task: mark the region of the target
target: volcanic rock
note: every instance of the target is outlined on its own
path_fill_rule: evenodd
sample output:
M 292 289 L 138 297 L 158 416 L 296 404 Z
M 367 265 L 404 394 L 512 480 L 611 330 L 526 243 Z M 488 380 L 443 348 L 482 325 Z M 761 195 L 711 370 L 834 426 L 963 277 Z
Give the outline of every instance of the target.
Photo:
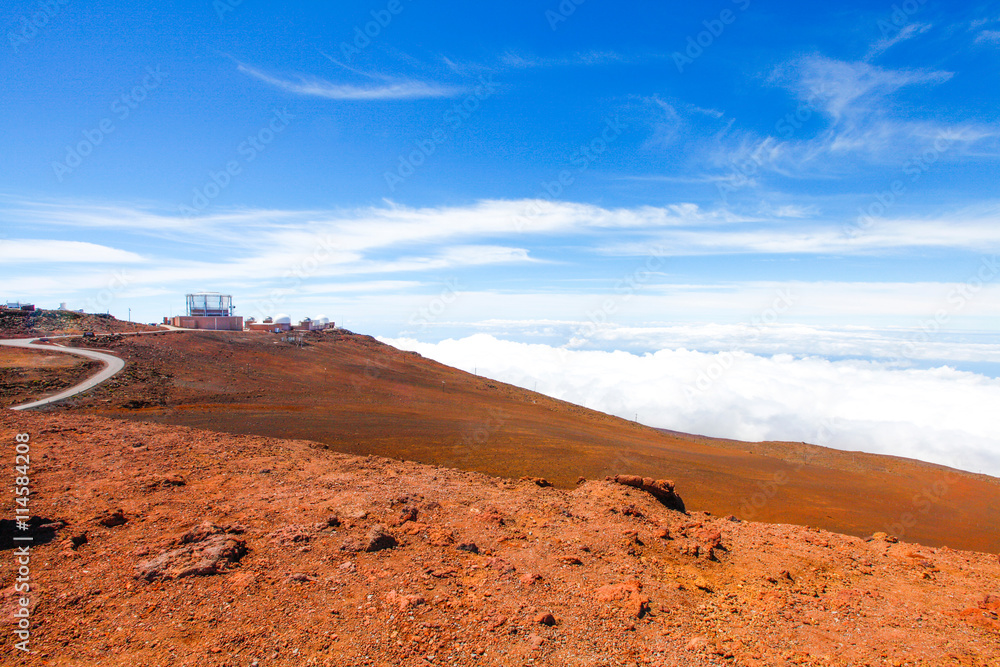
M 121 509 L 116 509 L 106 513 L 106 514 L 97 519 L 98 523 L 106 527 L 115 527 L 125 524 L 128 520 Z
M 226 570 L 230 565 L 239 562 L 247 552 L 246 542 L 233 533 L 217 532 L 217 527 L 208 522 L 182 535 L 177 541 L 183 546 L 162 552 L 155 558 L 141 562 L 136 567 L 136 578 L 148 582 L 158 579 L 176 579 L 192 576 L 200 576 L 216 574 Z
M 396 538 L 386 531 L 384 527 L 380 525 L 375 525 L 369 532 L 367 536 L 367 543 L 364 550 L 367 552 L 375 552 L 395 548 L 398 544 Z
M 674 482 L 667 480 L 656 480 L 652 478 L 633 475 L 617 475 L 606 477 L 606 480 L 640 489 L 651 494 L 662 504 L 669 508 L 685 513 L 685 507 L 682 499 L 674 492 Z

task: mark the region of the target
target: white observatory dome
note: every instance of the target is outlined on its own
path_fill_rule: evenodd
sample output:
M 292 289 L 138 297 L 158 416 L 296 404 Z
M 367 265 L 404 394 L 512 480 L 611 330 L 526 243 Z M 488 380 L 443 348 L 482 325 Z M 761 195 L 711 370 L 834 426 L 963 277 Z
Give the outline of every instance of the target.
M 318 315 L 312 320 L 319 324 L 325 325 L 329 323 L 329 318 L 324 315 Z
M 279 314 L 273 317 L 273 323 L 278 324 L 291 324 L 291 319 L 289 315 L 285 314 Z

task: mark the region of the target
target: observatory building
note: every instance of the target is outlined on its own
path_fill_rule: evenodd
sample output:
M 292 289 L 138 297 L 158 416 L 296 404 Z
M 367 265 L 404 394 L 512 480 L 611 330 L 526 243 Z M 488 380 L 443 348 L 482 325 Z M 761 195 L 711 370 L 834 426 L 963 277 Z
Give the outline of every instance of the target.
M 213 292 L 198 293 L 186 295 L 187 316 L 174 316 L 171 324 L 177 327 L 193 329 L 243 331 L 243 316 L 233 316 L 232 296 Z
M 324 315 L 320 315 L 315 318 L 305 318 L 296 325 L 292 324 L 292 318 L 286 314 L 281 314 L 265 318 L 262 322 L 250 321 L 246 324 L 247 330 L 276 333 L 292 331 L 321 331 L 335 327 L 334 322 Z

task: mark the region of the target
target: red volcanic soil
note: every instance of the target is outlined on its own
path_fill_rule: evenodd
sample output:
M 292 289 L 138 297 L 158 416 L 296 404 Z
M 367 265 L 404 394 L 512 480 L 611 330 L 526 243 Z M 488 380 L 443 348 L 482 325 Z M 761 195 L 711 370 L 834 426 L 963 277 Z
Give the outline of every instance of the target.
M 599 479 L 621 473 L 675 479 L 689 507 L 753 520 L 809 525 L 861 537 L 880 531 L 923 544 L 990 552 L 1000 550 L 1000 480 L 905 459 L 839 451 L 798 443 L 747 443 L 663 432 L 457 370 L 365 337 L 344 332 L 310 333 L 301 347 L 265 333 L 189 332 L 78 341 L 90 347 L 103 346 L 127 359 L 126 369 L 113 380 L 69 405 L 49 409 L 204 428 L 217 431 L 316 441 L 339 453 L 371 454 L 481 472 L 507 478 L 544 477 L 560 488 L 574 488 L 577 478 Z
M 641 490 L 601 480 L 584 481 L 571 490 L 383 458 L 336 454 L 310 442 L 228 434 L 74 414 L 48 415 L 4 411 L 0 417 L 0 441 L 12 452 L 16 434 L 29 434 L 32 532 L 18 532 L 7 518 L 0 525 L 4 635 L 0 663 L 32 665 L 226 666 L 265 665 L 577 665 L 581 666 L 996 665 L 1000 659 L 1000 568 L 995 555 L 921 546 L 878 536 L 867 540 L 803 527 L 745 522 L 689 509 L 689 515 L 669 509 Z M 14 591 L 15 536 L 32 535 L 28 598 Z M 16 650 L 12 613 L 28 608 L 31 655 Z M 0 500 L 4 517 L 16 515 L 11 493 Z
M 0 309 L 0 338 L 17 338 L 37 336 L 68 334 L 81 334 L 85 332 L 102 333 L 114 333 L 158 330 L 157 327 L 118 320 L 112 316 L 103 314 L 78 313 L 73 311 L 39 309 L 34 311 L 24 311 L 12 309 Z

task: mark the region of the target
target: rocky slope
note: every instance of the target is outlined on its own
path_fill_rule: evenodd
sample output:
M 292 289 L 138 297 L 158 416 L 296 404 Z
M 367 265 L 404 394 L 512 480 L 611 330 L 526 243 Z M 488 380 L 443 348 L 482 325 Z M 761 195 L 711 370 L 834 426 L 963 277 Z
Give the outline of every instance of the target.
M 30 434 L 34 542 L 30 563 L 30 657 L 15 650 L 10 613 L 18 608 L 11 521 L 5 519 L 0 550 L 5 628 L 0 663 L 34 665 L 579 665 L 996 665 L 1000 659 L 1000 566 L 996 555 L 898 543 L 885 536 L 863 539 L 803 527 L 746 522 L 699 512 L 686 495 L 683 476 L 674 479 L 689 513 L 669 509 L 644 490 L 604 480 L 585 480 L 569 490 L 409 462 L 334 453 L 313 442 L 236 435 L 71 414 L 5 413 L 0 416 L 0 442 L 11 452 L 18 432 Z M 0 502 L 4 517 L 13 517 L 15 506 L 9 489 Z
M 339 331 L 309 334 L 301 347 L 265 333 L 195 332 L 77 339 L 79 344 L 115 352 L 128 362 L 124 371 L 100 388 L 52 410 L 80 412 L 244 434 L 318 441 L 341 453 L 377 455 L 482 472 L 505 477 L 539 476 L 562 488 L 574 488 L 577 477 L 600 478 L 625 471 L 650 477 L 683 479 L 683 497 L 695 508 L 761 521 L 804 524 L 863 537 L 879 530 L 929 545 L 985 551 L 1000 551 L 1000 480 L 905 459 L 834 450 L 800 443 L 747 443 L 664 432 L 461 371 L 391 347 L 366 336 Z
M 92 333 L 113 333 L 143 331 L 152 331 L 158 328 L 143 324 L 120 321 L 112 316 L 104 314 L 79 313 L 72 311 L 39 309 L 34 311 L 25 311 L 9 309 L 0 309 L 0 338 L 15 338 L 51 335 Z

